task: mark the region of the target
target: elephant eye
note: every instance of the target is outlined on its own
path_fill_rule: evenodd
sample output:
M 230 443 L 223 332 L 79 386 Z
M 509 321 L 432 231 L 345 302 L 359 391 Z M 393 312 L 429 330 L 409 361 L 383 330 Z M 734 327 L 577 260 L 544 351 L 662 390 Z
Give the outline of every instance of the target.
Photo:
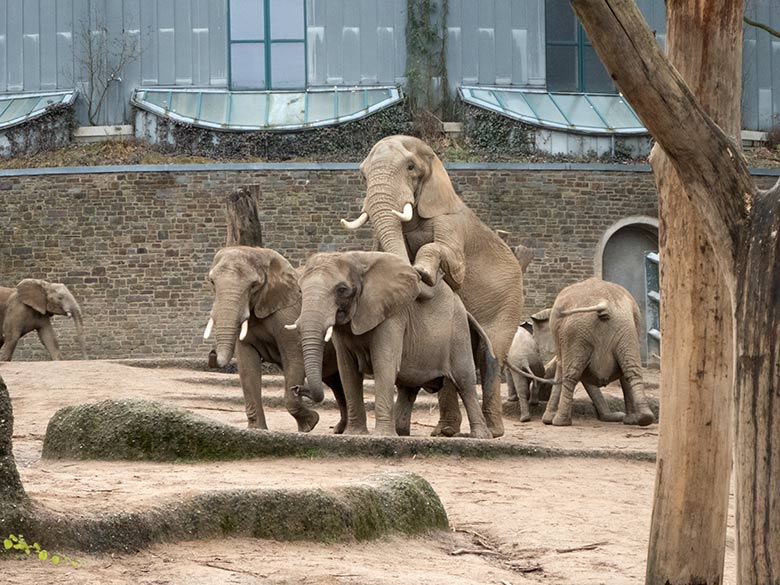
M 414 171 L 416 167 L 415 168 L 415 164 L 412 162 L 410 162 L 407 167 L 408 170 L 410 171 Z
M 349 287 L 346 284 L 342 283 L 336 286 L 336 294 L 341 297 L 347 296 L 350 291 Z

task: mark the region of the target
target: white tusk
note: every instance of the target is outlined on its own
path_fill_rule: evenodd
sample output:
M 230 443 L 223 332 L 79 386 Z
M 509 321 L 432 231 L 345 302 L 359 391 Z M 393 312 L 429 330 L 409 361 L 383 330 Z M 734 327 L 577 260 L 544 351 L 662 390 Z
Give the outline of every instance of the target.
M 403 213 L 400 213 L 395 210 L 392 210 L 392 213 L 398 217 L 402 222 L 407 222 L 411 220 L 413 216 L 413 211 L 411 203 L 406 203 L 403 209 Z
M 368 212 L 363 211 L 357 219 L 351 221 L 344 219 L 340 220 L 343 227 L 347 229 L 353 230 L 358 228 L 365 224 L 368 219 Z
M 245 338 L 247 334 L 248 330 L 248 320 L 244 320 L 242 324 L 241 329 L 239 336 L 239 340 L 243 341 Z
M 326 332 L 324 337 L 324 341 L 327 343 L 331 339 L 333 332 L 333 326 L 329 326 L 329 327 Z
M 66 315 L 69 319 L 72 315 L 70 311 L 69 310 L 67 313 L 66 311 Z
M 214 323 L 213 318 L 210 318 L 204 331 L 204 332 L 203 336 L 204 340 L 209 338 L 211 334 Z
M 284 328 L 288 330 L 296 330 L 297 328 L 297 323 L 293 323 L 293 324 L 284 325 Z

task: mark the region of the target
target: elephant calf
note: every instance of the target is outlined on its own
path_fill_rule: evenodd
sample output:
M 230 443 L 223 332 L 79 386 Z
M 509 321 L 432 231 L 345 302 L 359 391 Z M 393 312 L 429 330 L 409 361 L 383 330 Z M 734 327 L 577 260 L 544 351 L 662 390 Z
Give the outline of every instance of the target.
M 300 314 L 301 297 L 297 282 L 298 275 L 286 259 L 273 250 L 259 247 L 231 246 L 218 251 L 209 270 L 208 279 L 215 296 L 210 319 L 203 337 L 208 338 L 213 328 L 216 338 L 216 351 L 217 365 L 224 368 L 236 353 L 249 428 L 267 429 L 262 402 L 262 361 L 280 365 L 284 374 L 285 402 L 288 411 L 296 419 L 299 432 L 309 432 L 319 422 L 319 414 L 304 405 L 300 397 L 293 393 L 292 388 L 304 382 L 304 368 L 298 332 L 284 327 L 296 320 Z M 325 349 L 324 378 L 332 389 L 341 413 L 341 419 L 333 432 L 341 433 L 346 423 L 346 407 L 337 368 L 335 352 L 331 343 Z
M 545 368 L 534 336 L 525 327 L 519 326 L 505 361 L 507 371 L 506 378 L 508 389 L 508 400 L 512 402 L 519 401 L 521 415 L 520 422 L 526 422 L 531 420 L 529 405 L 539 404 L 539 387 L 540 381 L 531 378 L 531 374 L 542 379 L 545 374 Z
M 51 317 L 55 315 L 66 315 L 73 318 L 83 359 L 87 359 L 85 347 L 82 314 L 81 309 L 73 296 L 64 284 L 35 279 L 24 279 L 14 288 L 0 287 L 0 361 L 11 361 L 19 339 L 34 329 L 53 360 L 62 360 L 62 355 L 51 322 Z
M 573 392 L 577 382 L 582 381 L 602 420 L 621 420 L 626 424 L 645 426 L 655 421 L 654 416 L 648 406 L 643 385 L 639 339 L 641 318 L 639 307 L 629 292 L 619 285 L 596 278 L 591 278 L 564 288 L 558 295 L 552 308 L 550 322 L 556 349 L 556 379 L 562 382 L 554 386 L 542 420 L 546 424 L 561 426 L 570 425 Z M 610 413 L 599 388 L 617 379 L 621 381 L 627 413 Z
M 303 297 L 301 315 L 297 323 L 301 335 L 307 382 L 298 392 L 317 400 L 323 399 L 320 370 L 323 345 L 332 335 L 346 398 L 348 416 L 346 432 L 362 434 L 368 433 L 363 395 L 363 374 L 373 374 L 375 383 L 375 400 L 376 432 L 383 435 L 407 434 L 412 404 L 419 388 L 437 390 L 448 384 L 456 389 L 465 405 L 473 438 L 492 438 L 480 406 L 476 392 L 476 372 L 472 344 L 472 330 L 478 339 L 487 371 L 497 376 L 497 365 L 484 332 L 468 314 L 459 297 L 442 281 L 420 295 L 420 276 L 406 259 L 393 254 L 381 252 L 346 252 L 313 255 L 308 261 L 299 282 Z M 394 384 L 398 384 L 398 404 L 393 405 Z M 492 380 L 483 380 L 483 391 L 492 388 Z

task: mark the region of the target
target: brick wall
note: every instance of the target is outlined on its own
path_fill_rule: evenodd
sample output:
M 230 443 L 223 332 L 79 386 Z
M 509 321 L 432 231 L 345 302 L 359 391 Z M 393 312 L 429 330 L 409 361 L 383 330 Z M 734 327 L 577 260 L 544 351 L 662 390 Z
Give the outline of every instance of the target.
M 353 233 L 340 228 L 338 218 L 358 215 L 363 193 L 356 165 L 310 165 L 299 168 L 277 165 L 229 165 L 201 168 L 196 166 L 170 172 L 145 169 L 100 173 L 44 174 L 16 176 L 0 173 L 0 285 L 12 286 L 26 276 L 66 283 L 84 310 L 88 353 L 92 358 L 204 356 L 210 346 L 201 338 L 211 300 L 204 278 L 215 251 L 225 242 L 224 196 L 239 185 L 260 185 L 259 206 L 266 245 L 284 254 L 295 267 L 312 252 L 369 248 L 371 231 L 368 225 Z M 527 314 L 549 305 L 562 286 L 592 275 L 594 251 L 603 232 L 624 216 L 656 215 L 656 194 L 650 173 L 511 168 L 508 164 L 476 169 L 460 167 L 449 170 L 457 191 L 488 225 L 512 232 L 510 243 L 524 243 L 537 251 L 526 277 Z M 63 317 L 55 317 L 55 328 L 66 358 L 78 357 L 73 325 Z M 46 354 L 35 335 L 30 334 L 18 346 L 15 359 L 46 358 Z

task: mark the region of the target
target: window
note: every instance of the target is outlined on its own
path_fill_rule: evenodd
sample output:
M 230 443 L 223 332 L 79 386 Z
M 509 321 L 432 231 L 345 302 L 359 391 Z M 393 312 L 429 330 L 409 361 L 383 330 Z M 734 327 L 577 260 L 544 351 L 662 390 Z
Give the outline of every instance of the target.
M 232 89 L 304 89 L 306 84 L 305 34 L 305 0 L 229 0 L 230 84 Z
M 546 0 L 546 53 L 547 87 L 549 91 L 592 93 L 617 93 L 616 87 L 597 55 L 572 9 L 569 0 Z

